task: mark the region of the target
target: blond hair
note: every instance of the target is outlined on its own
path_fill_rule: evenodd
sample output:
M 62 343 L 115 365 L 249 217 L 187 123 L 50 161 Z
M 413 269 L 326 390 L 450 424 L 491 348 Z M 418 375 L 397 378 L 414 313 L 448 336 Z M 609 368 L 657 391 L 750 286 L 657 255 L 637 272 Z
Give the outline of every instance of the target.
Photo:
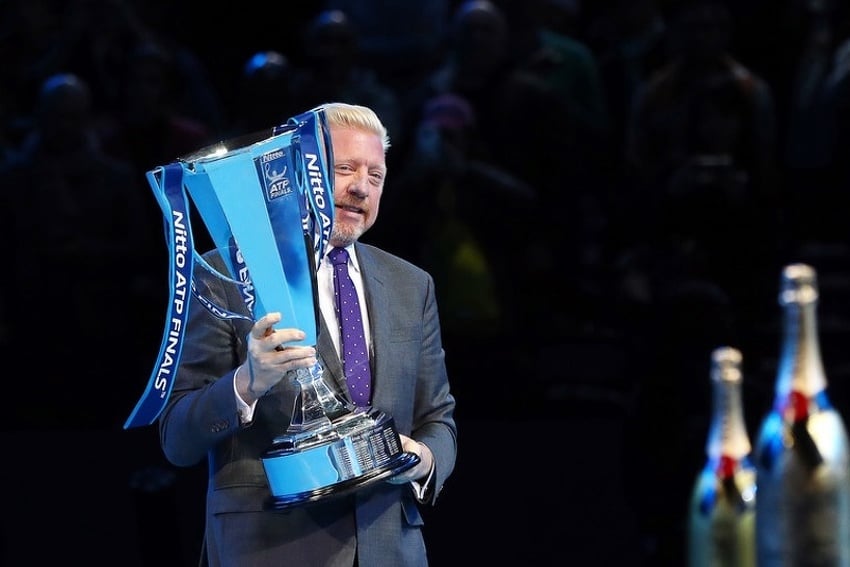
M 329 125 L 366 130 L 380 136 L 385 154 L 390 146 L 390 139 L 387 130 L 376 113 L 372 109 L 365 106 L 338 102 L 333 102 L 320 105 L 313 109 L 314 111 L 323 110 Z

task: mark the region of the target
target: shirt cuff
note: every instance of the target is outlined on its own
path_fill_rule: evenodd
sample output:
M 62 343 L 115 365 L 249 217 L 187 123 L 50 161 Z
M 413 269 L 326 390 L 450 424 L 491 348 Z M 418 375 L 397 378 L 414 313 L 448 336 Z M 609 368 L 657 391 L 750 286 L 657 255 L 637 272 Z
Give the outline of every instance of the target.
M 240 423 L 244 425 L 251 423 L 253 419 L 254 412 L 257 402 L 256 400 L 249 406 L 241 397 L 238 392 L 236 385 L 236 379 L 238 374 L 242 367 L 243 366 L 239 366 L 234 373 L 233 378 L 233 390 L 237 405 L 237 410 L 239 415 Z
M 424 504 L 428 499 L 432 482 L 435 466 L 432 463 L 432 467 L 424 481 L 410 481 L 410 485 L 412 489 L 417 501 Z

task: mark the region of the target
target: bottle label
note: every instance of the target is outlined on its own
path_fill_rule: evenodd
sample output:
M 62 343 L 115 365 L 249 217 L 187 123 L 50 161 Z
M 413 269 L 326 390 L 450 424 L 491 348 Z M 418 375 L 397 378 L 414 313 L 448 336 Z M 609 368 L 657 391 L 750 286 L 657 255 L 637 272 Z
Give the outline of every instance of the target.
M 703 470 L 695 486 L 690 517 L 689 548 L 689 567 L 755 567 L 755 471 L 751 469 L 743 469 L 738 471 L 734 479 L 719 479 L 712 470 Z M 734 494 L 729 494 L 727 490 L 731 484 L 735 485 Z
M 850 503 L 850 485 L 845 462 L 825 461 L 813 469 L 799 451 L 790 450 L 779 456 L 771 470 L 760 468 L 758 472 L 758 490 L 757 539 L 759 567 L 778 565 L 833 566 L 850 564 Z

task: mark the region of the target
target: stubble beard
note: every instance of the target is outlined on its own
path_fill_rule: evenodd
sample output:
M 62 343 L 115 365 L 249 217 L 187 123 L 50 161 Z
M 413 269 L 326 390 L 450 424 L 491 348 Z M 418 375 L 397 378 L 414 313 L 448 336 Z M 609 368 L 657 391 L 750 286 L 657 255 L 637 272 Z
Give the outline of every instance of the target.
M 345 226 L 335 223 L 331 235 L 331 241 L 334 246 L 342 247 L 346 247 L 352 244 L 365 232 L 358 227 Z

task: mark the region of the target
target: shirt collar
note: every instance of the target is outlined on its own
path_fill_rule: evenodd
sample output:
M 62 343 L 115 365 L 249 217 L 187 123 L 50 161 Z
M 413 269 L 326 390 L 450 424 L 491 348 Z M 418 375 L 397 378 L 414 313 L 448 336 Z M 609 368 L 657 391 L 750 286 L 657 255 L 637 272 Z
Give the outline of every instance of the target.
M 355 248 L 353 243 L 343 248 L 349 253 L 349 264 L 357 273 L 361 273 L 358 256 L 355 252 Z M 329 257 L 327 251 L 323 260 L 329 265 L 331 264 Z M 332 247 L 328 249 L 328 252 L 334 248 Z

